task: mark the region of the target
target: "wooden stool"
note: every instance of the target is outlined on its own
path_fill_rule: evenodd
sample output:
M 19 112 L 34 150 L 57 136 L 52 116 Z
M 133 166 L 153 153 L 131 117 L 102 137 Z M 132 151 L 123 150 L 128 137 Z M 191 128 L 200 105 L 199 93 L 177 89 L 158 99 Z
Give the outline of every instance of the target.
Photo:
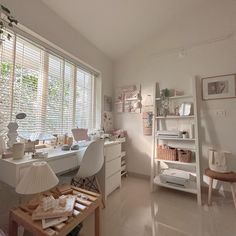
M 236 182 L 236 174 L 235 172 L 223 173 L 213 171 L 208 168 L 208 169 L 205 170 L 205 175 L 209 177 L 210 181 L 209 183 L 208 198 L 208 205 L 211 205 L 212 191 L 213 180 L 215 179 L 221 181 L 225 182 L 229 182 L 231 186 L 231 188 L 234 204 L 236 209 L 236 195 L 234 189 L 234 184 L 232 184 Z

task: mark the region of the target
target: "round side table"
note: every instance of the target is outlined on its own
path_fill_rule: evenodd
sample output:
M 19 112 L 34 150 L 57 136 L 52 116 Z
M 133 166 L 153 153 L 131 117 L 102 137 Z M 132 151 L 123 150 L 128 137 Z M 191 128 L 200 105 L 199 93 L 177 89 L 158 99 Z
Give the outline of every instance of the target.
M 234 184 L 236 181 L 236 174 L 235 172 L 223 173 L 213 171 L 208 168 L 208 169 L 205 170 L 205 175 L 209 177 L 210 181 L 209 183 L 208 198 L 208 205 L 211 205 L 212 191 L 213 180 L 217 180 L 225 182 L 229 182 L 231 187 L 232 194 L 235 207 L 236 209 L 236 196 L 234 188 Z

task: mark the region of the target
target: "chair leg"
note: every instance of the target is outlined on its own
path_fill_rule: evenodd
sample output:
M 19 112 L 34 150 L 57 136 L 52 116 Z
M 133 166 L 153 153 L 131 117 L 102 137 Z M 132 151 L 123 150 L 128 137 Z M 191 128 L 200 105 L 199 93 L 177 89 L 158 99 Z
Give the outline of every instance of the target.
M 234 188 L 234 184 L 233 183 L 229 184 L 231 185 L 231 189 L 234 203 L 236 209 L 236 194 Z
M 208 197 L 208 204 L 210 207 L 211 203 L 212 197 L 212 192 L 213 178 L 209 178 L 209 182 Z
M 105 202 L 104 197 L 102 193 L 100 185 L 96 175 L 95 174 L 95 178 L 96 184 L 100 194 L 101 194 L 102 198 L 102 205 L 104 209 L 105 207 Z

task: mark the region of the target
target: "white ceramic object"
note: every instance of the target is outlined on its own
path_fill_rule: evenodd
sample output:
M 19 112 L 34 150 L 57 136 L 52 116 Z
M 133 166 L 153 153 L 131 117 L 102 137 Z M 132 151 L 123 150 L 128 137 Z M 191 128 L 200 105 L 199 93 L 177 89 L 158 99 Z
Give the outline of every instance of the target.
M 7 143 L 8 147 L 11 148 L 13 147 L 13 144 L 17 142 L 17 140 L 18 132 L 17 134 L 18 124 L 15 122 L 10 122 L 7 127 L 8 127 L 9 131 L 8 131 L 7 135 L 9 139 Z
M 14 159 L 22 159 L 24 156 L 25 144 L 23 143 L 14 143 L 12 147 L 13 160 Z
M 217 152 L 217 151 L 213 149 L 209 149 L 209 155 L 208 153 L 209 159 L 209 168 L 214 171 L 222 173 L 226 173 L 230 171 L 228 165 L 227 166 L 228 159 L 231 155 L 231 153 L 227 152 Z

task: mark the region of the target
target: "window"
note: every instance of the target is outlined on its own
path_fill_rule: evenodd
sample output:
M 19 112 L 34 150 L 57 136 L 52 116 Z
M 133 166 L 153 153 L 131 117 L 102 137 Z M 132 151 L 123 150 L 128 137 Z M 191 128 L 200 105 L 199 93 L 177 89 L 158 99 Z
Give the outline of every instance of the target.
M 18 132 L 36 133 L 62 134 L 70 132 L 71 128 L 75 127 L 88 128 L 93 128 L 94 118 L 93 108 L 94 100 L 94 90 L 95 76 L 91 73 L 82 69 L 78 66 L 56 54 L 49 52 L 42 47 L 18 35 L 14 35 L 10 41 L 6 40 L 0 46 L 0 67 L 1 71 L 0 80 L 0 110 L 2 119 L 5 127 L 10 120 L 14 121 L 16 113 L 25 112 L 28 116 L 23 120 L 18 121 L 19 127 Z

